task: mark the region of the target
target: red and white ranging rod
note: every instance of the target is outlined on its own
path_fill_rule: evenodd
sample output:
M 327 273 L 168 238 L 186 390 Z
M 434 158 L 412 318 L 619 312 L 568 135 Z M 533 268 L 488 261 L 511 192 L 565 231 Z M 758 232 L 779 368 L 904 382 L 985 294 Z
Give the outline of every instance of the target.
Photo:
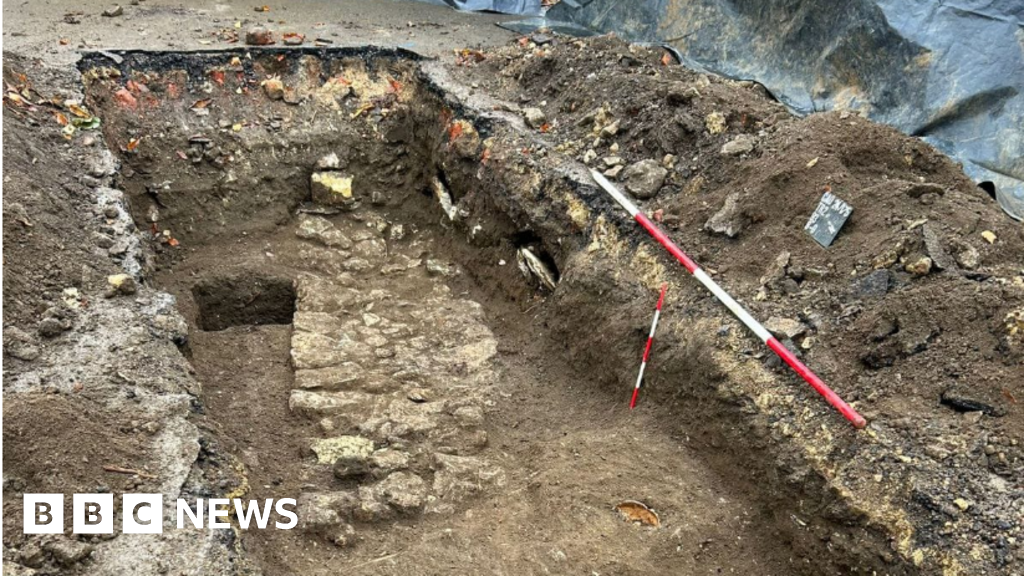
M 788 365 L 857 428 L 863 428 L 866 424 L 866 420 L 833 391 L 813 372 L 807 367 L 788 349 L 755 319 L 692 260 L 630 200 L 600 173 L 595 170 L 590 170 L 594 180 L 610 195 L 651 235 L 721 302 L 774 352 Z
M 667 283 L 663 283 L 660 292 L 650 332 L 645 347 L 639 372 L 630 403 L 630 410 L 635 407 L 642 380 L 649 357 L 663 304 L 667 288 Z

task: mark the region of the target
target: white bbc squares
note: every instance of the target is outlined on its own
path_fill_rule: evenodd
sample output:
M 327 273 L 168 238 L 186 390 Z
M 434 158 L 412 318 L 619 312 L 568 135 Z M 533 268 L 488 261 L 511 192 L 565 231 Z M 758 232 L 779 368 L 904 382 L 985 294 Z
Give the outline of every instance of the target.
M 64 530 L 64 510 L 62 494 L 33 494 L 25 493 L 23 497 L 23 521 L 25 534 L 62 534 Z
M 123 518 L 122 531 L 127 534 L 158 534 L 163 532 L 163 494 L 124 494 L 122 501 L 122 514 Z
M 73 532 L 77 534 L 113 534 L 113 521 L 115 514 L 113 502 L 113 494 L 77 494 L 73 494 L 72 523 Z

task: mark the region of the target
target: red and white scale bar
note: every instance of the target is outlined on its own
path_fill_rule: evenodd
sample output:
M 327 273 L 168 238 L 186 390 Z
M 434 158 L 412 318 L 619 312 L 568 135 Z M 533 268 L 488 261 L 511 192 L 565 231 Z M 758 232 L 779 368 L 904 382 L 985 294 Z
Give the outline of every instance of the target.
M 755 319 L 692 260 L 652 221 L 631 201 L 600 173 L 595 170 L 590 170 L 594 180 L 609 194 L 652 236 L 745 325 L 788 365 L 858 429 L 866 426 L 866 420 L 831 389 L 812 371 Z
M 663 304 L 667 288 L 667 283 L 662 285 L 651 328 L 645 347 L 639 372 L 632 395 L 630 403 L 630 410 L 635 407 L 638 395 L 646 366 L 648 362 L 655 334 Z

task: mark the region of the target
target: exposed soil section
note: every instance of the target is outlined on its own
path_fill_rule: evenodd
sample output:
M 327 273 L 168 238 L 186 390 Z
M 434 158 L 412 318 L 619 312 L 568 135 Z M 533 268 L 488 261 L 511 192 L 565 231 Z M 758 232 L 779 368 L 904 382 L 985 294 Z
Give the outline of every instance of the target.
M 236 276 L 208 278 L 196 283 L 192 288 L 192 296 L 198 307 L 198 326 L 206 331 L 218 331 L 234 326 L 273 324 L 290 324 L 295 310 L 295 290 L 291 279 L 270 277 L 249 273 Z
M 584 41 L 544 38 L 458 61 L 425 63 L 402 51 L 324 50 L 92 54 L 82 64 L 89 109 L 103 118 L 102 133 L 121 159 L 117 190 L 86 182 L 101 253 L 141 285 L 111 281 L 102 300 L 96 282 L 80 284 L 84 295 L 62 290 L 36 333 L 5 331 L 5 353 L 24 363 L 4 393 L 31 412 L 44 380 L 62 397 L 100 399 L 106 408 L 166 395 L 162 422 L 177 422 L 175 459 L 158 449 L 148 461 L 131 458 L 160 439 L 112 440 L 109 457 L 158 472 L 162 490 L 191 497 L 298 498 L 302 525 L 295 531 L 234 530 L 215 534 L 202 545 L 221 572 L 308 573 L 695 573 L 810 574 L 1012 573 L 1018 565 L 1022 492 L 1021 341 L 1024 295 L 1021 230 L 947 160 L 917 141 L 841 112 L 793 120 L 757 86 L 708 77 L 664 64 L 662 54 L 605 38 Z M 596 166 L 632 195 L 727 288 L 872 422 L 857 433 L 763 349 L 719 304 L 658 252 L 590 181 L 583 167 Z M 132 349 L 157 350 L 155 385 L 124 369 L 87 368 L 81 390 L 62 368 L 73 353 Z M 802 229 L 823 191 L 832 191 L 854 206 L 853 216 L 832 247 L 823 250 Z M 625 408 L 659 284 L 672 284 L 638 411 Z M 64 571 L 109 573 L 133 551 L 121 536 Z M 624 500 L 639 500 L 660 514 L 660 528 L 630 525 L 613 508 Z M 8 539 L 5 558 L 54 567 L 57 553 L 26 554 L 35 543 Z M 43 485 L 42 472 L 16 464 L 19 491 Z M 144 327 L 110 347 L 105 339 L 114 326 Z M 5 217 L 30 234 L 5 199 Z M 5 511 L 21 500 L 5 493 Z

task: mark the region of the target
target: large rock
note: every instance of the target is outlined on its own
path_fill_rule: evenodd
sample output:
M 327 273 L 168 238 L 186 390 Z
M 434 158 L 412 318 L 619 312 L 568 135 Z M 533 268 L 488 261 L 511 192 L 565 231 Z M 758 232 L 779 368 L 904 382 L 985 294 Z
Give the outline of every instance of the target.
M 385 520 L 393 517 L 395 513 L 393 509 L 384 502 L 381 494 L 381 490 L 376 486 L 372 487 L 368 486 L 361 486 L 359 489 L 359 505 L 354 512 L 355 518 L 362 522 L 375 522 Z
M 350 320 L 346 322 L 345 317 L 340 315 L 322 312 L 300 311 L 293 313 L 293 329 L 297 332 L 303 332 L 321 335 L 336 339 L 342 338 L 354 330 Z
M 348 521 L 354 514 L 359 505 L 359 500 L 355 493 L 344 491 L 336 492 L 310 493 L 301 494 L 297 500 L 297 514 L 303 530 L 323 537 L 334 544 L 340 546 L 348 545 L 353 541 L 355 534 L 354 530 Z
M 311 449 L 316 455 L 319 463 L 333 465 L 340 459 L 351 461 L 361 460 L 365 464 L 374 450 L 374 444 L 372 440 L 359 436 L 339 436 L 325 439 L 315 439 L 311 441 Z
M 302 389 L 319 389 L 331 391 L 346 389 L 350 389 L 361 380 L 365 370 L 359 364 L 352 362 L 347 362 L 340 365 L 319 369 L 309 369 L 297 370 L 295 374 L 295 387 Z
M 414 513 L 422 509 L 427 496 L 427 487 L 422 478 L 415 474 L 408 472 L 396 472 L 391 474 L 377 486 L 381 499 L 398 512 L 404 514 Z
M 635 163 L 627 167 L 622 174 L 622 179 L 625 183 L 626 190 L 639 199 L 650 199 L 657 195 L 664 183 L 668 172 L 657 160 L 647 159 Z
M 318 242 L 326 246 L 339 248 L 345 250 L 350 249 L 353 244 L 351 240 L 339 230 L 337 230 L 332 222 L 320 216 L 306 215 L 300 215 L 299 222 L 296 232 L 296 236 L 300 238 Z
M 372 474 L 377 477 L 383 477 L 397 471 L 404 470 L 409 466 L 410 457 L 408 453 L 393 449 L 382 449 L 373 453 L 369 459 L 369 465 Z
M 349 391 L 341 392 L 319 392 L 296 389 L 291 392 L 289 400 L 289 407 L 292 412 L 309 418 L 318 418 L 342 414 L 351 414 L 367 409 L 372 405 L 374 398 L 366 393 Z
M 355 493 L 348 491 L 337 491 L 335 492 L 324 492 L 302 493 L 297 499 L 296 511 L 303 529 L 315 532 L 335 529 L 351 517 L 359 502 L 358 498 Z
M 338 366 L 348 362 L 366 360 L 373 357 L 373 349 L 364 343 L 354 340 L 346 334 L 342 334 L 332 337 L 314 333 L 297 331 L 292 335 L 291 344 L 291 353 L 293 365 L 296 369 L 317 369 Z

